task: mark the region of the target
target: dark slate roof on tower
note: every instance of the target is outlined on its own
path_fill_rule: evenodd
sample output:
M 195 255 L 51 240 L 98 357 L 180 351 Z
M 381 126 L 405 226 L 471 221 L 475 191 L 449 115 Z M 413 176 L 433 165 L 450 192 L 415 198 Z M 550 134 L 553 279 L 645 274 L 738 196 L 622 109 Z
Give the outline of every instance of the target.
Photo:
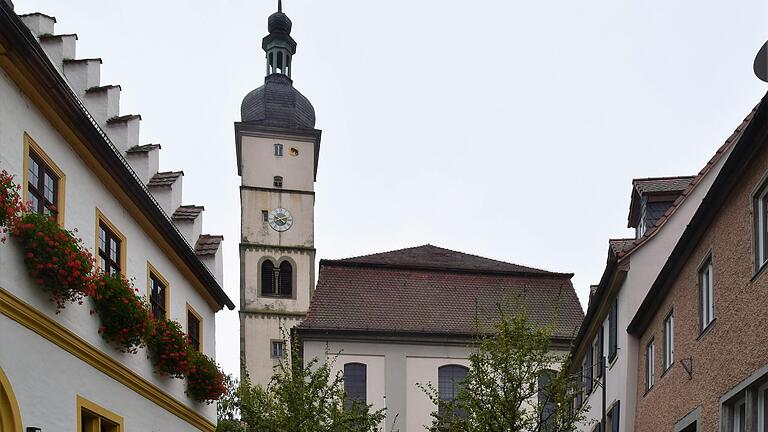
M 420 246 L 385 252 L 337 260 L 323 260 L 324 263 L 340 265 L 359 265 L 379 267 L 391 267 L 416 269 L 462 271 L 479 272 L 512 273 L 542 275 L 548 274 L 553 275 L 564 275 L 543 270 L 455 251 L 428 244 Z
M 306 319 L 299 327 L 299 331 L 370 333 L 392 333 L 417 335 L 469 336 L 490 331 L 499 318 L 498 307 L 511 314 L 524 309 L 532 323 L 542 326 L 552 325 L 554 337 L 566 339 L 574 337 L 583 317 L 583 312 L 570 280 L 572 274 L 548 272 L 426 245 L 415 248 L 342 260 L 321 260 L 318 284 Z M 477 327 L 475 318 L 479 318 L 480 328 Z M 414 259 L 413 263 L 406 263 L 408 258 Z
M 248 93 L 243 100 L 241 106 L 241 122 L 253 122 L 272 127 L 313 129 L 315 125 L 315 111 L 309 100 L 293 87 L 291 78 L 281 74 L 272 74 L 266 77 L 264 85 Z

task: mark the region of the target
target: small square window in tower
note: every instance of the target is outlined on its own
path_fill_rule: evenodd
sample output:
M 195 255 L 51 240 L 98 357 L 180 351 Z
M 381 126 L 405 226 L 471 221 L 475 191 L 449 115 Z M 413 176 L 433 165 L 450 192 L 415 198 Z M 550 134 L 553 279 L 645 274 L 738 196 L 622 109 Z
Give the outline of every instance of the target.
M 282 341 L 271 341 L 271 357 L 274 358 L 283 358 L 284 354 L 284 342 Z
M 274 146 L 274 156 L 279 156 L 277 157 L 283 156 L 283 144 L 277 143 L 275 143 Z
M 273 182 L 273 186 L 276 188 L 282 188 L 283 186 L 283 177 L 281 176 L 274 176 Z

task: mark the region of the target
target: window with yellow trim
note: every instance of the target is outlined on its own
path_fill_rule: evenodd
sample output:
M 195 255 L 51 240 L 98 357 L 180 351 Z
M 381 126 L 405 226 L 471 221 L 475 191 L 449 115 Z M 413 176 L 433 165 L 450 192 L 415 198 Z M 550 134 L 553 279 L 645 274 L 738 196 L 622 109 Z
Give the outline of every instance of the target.
M 97 209 L 96 240 L 97 262 L 100 270 L 108 274 L 125 274 L 126 242 L 125 236 L 120 233 L 112 223 L 107 220 L 101 212 Z
M 191 347 L 197 351 L 201 351 L 202 345 L 202 317 L 193 310 L 191 306 L 187 305 L 187 336 Z
M 78 432 L 123 432 L 123 418 L 116 414 L 78 396 L 77 410 Z
M 148 297 L 152 314 L 156 318 L 166 318 L 168 315 L 168 309 L 170 305 L 169 298 L 169 285 L 167 280 L 161 276 L 159 272 L 148 261 Z
M 26 133 L 24 139 L 24 171 L 23 198 L 30 211 L 55 217 L 59 223 L 63 223 L 65 175 L 52 160 Z

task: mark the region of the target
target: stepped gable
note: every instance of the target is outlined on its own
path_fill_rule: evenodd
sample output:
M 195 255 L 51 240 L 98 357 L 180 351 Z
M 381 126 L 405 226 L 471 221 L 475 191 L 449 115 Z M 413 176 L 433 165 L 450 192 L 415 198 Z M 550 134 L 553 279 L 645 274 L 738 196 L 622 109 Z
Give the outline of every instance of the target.
M 20 38 L 31 56 L 40 59 L 39 69 L 51 74 L 49 81 L 53 83 L 54 90 L 66 95 L 62 100 L 71 100 L 76 106 L 74 111 L 81 112 L 88 125 L 94 127 L 96 139 L 93 145 L 104 145 L 97 153 L 103 153 L 120 167 L 114 175 L 120 177 L 124 187 L 138 190 L 139 199 L 147 200 L 149 211 L 171 238 L 172 243 L 183 249 L 182 256 L 189 256 L 194 270 L 203 280 L 212 281 L 215 273 L 217 282 L 213 284 L 214 296 L 231 309 L 235 307 L 220 287 L 220 268 L 210 268 L 208 262 L 204 263 L 193 245 L 204 244 L 203 251 L 208 255 L 219 253 L 222 236 L 201 235 L 195 239 L 200 233 L 202 206 L 178 206 L 182 196 L 182 183 L 177 181 L 183 175 L 182 171 L 159 171 L 159 144 L 140 144 L 140 114 L 120 114 L 120 96 L 123 88 L 118 84 L 102 85 L 100 76 L 103 58 L 76 58 L 76 47 L 78 39 L 76 34 L 55 34 L 56 18 L 39 12 L 19 15 L 11 12 L 9 18 L 16 21 L 11 27 L 29 30 Z M 217 257 L 216 262 L 222 261 Z
M 220 245 L 224 238 L 222 235 L 214 235 L 202 234 L 199 238 L 195 246 L 195 253 L 199 255 L 207 255 L 214 254 L 219 250 Z
M 372 334 L 391 334 L 419 336 L 465 337 L 492 331 L 492 327 L 498 320 L 498 308 L 511 315 L 525 309 L 532 323 L 541 326 L 552 325 L 554 338 L 568 339 L 574 336 L 583 318 L 583 312 L 570 280 L 573 274 L 551 272 L 426 245 L 401 250 L 346 259 L 321 261 L 319 279 L 307 318 L 299 327 L 303 331 L 309 331 Z M 475 322 L 483 323 L 479 328 Z

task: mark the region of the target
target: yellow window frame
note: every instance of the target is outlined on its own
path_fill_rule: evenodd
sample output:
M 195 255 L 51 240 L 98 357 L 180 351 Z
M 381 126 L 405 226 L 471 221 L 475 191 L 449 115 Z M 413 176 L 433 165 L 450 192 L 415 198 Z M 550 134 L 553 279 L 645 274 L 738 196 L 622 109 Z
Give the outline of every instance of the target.
M 124 421 L 123 417 L 105 408 L 78 395 L 77 398 L 77 409 L 76 413 L 77 423 L 77 431 L 90 432 L 101 432 L 105 430 L 106 425 L 106 432 L 124 432 Z
M 34 153 L 46 166 L 52 170 L 57 177 L 57 210 L 56 219 L 60 226 L 64 227 L 66 177 L 64 173 L 58 166 L 38 144 L 25 132 L 23 138 L 23 174 L 22 197 L 24 204 L 29 201 L 28 189 L 29 177 L 29 165 L 30 153 Z
M 126 275 L 127 243 L 127 239 L 123 233 L 96 207 L 94 249 L 94 257 L 96 260 L 97 266 L 99 261 L 98 257 L 99 249 L 99 240 L 100 224 L 102 223 L 120 239 L 120 273 L 124 276 Z

